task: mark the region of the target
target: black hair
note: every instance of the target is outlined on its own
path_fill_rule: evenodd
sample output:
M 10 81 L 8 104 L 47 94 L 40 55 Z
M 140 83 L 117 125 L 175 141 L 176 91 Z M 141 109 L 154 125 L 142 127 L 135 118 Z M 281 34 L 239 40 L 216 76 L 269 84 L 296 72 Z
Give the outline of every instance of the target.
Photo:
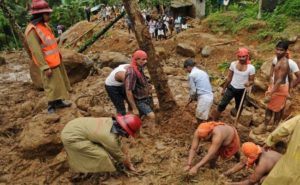
M 129 135 L 117 122 L 113 117 L 113 124 L 111 129 L 111 133 L 117 134 L 117 135 L 128 138 L 129 136 Z
M 289 45 L 289 41 L 279 41 L 276 46 L 276 48 L 281 48 L 285 50 L 288 50 Z
M 194 67 L 195 65 L 195 61 L 194 63 L 193 59 L 189 58 L 190 59 L 186 59 L 184 62 L 184 68 L 187 68 L 189 66 Z
M 31 22 L 36 25 L 36 24 L 40 22 L 44 22 L 43 15 L 43 13 L 38 13 L 40 14 L 33 14 L 30 19 Z

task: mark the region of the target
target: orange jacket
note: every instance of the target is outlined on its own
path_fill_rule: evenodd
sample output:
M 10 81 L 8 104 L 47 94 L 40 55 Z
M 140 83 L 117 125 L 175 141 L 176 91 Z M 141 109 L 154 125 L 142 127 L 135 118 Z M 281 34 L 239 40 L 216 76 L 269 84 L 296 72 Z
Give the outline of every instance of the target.
M 53 68 L 61 64 L 61 59 L 60 54 L 57 42 L 54 35 L 51 30 L 51 28 L 47 25 L 43 23 L 39 23 L 36 25 L 35 25 L 31 23 L 27 26 L 25 33 L 26 38 L 27 37 L 29 32 L 33 29 L 35 30 L 37 34 L 41 41 L 41 45 L 42 51 L 44 55 L 44 58 L 50 68 Z M 35 64 L 38 65 L 38 64 L 34 55 L 32 53 L 32 58 Z

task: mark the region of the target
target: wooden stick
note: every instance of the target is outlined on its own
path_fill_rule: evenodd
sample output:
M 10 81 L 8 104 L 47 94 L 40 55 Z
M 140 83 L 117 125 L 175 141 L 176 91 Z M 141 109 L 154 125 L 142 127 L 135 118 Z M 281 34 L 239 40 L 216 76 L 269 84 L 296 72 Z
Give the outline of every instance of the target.
M 237 114 L 235 120 L 234 125 L 236 128 L 238 120 L 240 116 L 242 108 L 244 101 L 247 91 L 247 89 L 245 89 L 243 93 L 242 99 L 239 106 Z
M 230 44 L 238 41 L 236 40 L 232 40 L 230 41 L 219 43 L 213 44 L 210 46 L 217 46 Z

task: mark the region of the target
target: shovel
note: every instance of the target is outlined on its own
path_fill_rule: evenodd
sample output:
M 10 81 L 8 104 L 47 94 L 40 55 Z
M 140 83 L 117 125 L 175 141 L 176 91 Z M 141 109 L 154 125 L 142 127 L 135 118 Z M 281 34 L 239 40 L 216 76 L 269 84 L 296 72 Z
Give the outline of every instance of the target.
M 242 111 L 242 109 L 245 97 L 248 91 L 247 88 L 246 88 L 243 93 L 243 95 L 240 103 L 236 117 L 235 116 L 234 126 L 237 127 L 237 123 Z M 251 91 L 251 87 L 249 91 L 250 93 Z

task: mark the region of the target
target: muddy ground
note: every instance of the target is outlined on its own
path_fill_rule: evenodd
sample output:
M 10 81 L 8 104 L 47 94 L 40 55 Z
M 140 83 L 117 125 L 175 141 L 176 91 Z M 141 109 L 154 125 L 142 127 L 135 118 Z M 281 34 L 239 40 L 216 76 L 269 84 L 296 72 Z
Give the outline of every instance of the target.
M 93 75 L 73 86 L 74 90 L 71 95 L 72 107 L 64 110 L 60 110 L 53 116 L 47 115 L 46 110 L 47 101 L 43 92 L 35 89 L 30 80 L 28 67 L 30 61 L 24 50 L 14 52 L 2 52 L 1 56 L 5 57 L 6 63 L 0 67 L 0 148 L 0 184 L 71 184 L 68 179 L 72 174 L 65 160 L 66 156 L 59 138 L 60 131 L 67 122 L 79 116 L 90 116 L 92 111 L 87 110 L 92 107 L 99 115 L 108 116 L 114 113 L 114 109 L 104 90 L 104 81 L 111 69 L 106 69 L 100 74 Z M 236 162 L 232 160 L 226 161 L 218 160 L 216 169 L 211 169 L 207 166 L 202 168 L 196 177 L 189 178 L 181 171 L 187 159 L 192 136 L 195 129 L 198 125 L 194 117 L 195 103 L 185 107 L 188 99 L 188 87 L 186 75 L 182 69 L 182 61 L 186 58 L 176 54 L 176 45 L 181 42 L 187 42 L 197 48 L 196 60 L 197 64 L 209 72 L 211 76 L 221 78 L 227 75 L 219 70 L 217 66 L 225 61 L 235 60 L 235 52 L 239 46 L 248 46 L 255 57 L 261 60 L 266 60 L 273 56 L 273 52 L 260 52 L 255 49 L 257 44 L 249 42 L 246 35 L 237 37 L 226 35 L 214 35 L 207 32 L 207 28 L 203 28 L 199 21 L 191 21 L 193 28 L 172 37 L 165 41 L 154 41 L 155 46 L 164 48 L 165 52 L 162 64 L 169 69 L 167 73 L 170 87 L 179 107 L 176 111 L 166 114 L 157 109 L 160 122 L 157 133 L 153 135 L 147 132 L 147 124 L 142 127 L 145 137 L 134 140 L 123 140 L 130 148 L 129 152 L 136 167 L 140 171 L 140 175 L 113 174 L 110 178 L 103 182 L 99 182 L 92 178 L 79 184 L 108 184 L 112 185 L 131 184 L 155 185 L 164 184 L 203 184 L 207 185 L 222 184 L 218 176 Z M 90 55 L 102 51 L 116 51 L 129 56 L 137 47 L 133 34 L 129 35 L 120 23 L 84 53 Z M 210 57 L 204 58 L 200 55 L 200 49 L 207 45 L 235 40 L 237 41 L 232 43 L 215 47 Z M 45 140 L 52 140 L 41 147 L 24 151 L 24 143 L 36 142 L 34 136 Z M 47 135 L 35 135 L 40 127 L 28 126 L 32 122 L 37 122 L 47 119 L 43 128 L 47 129 Z M 241 172 L 231 177 L 226 181 L 237 181 L 248 175 L 252 170 Z M 222 121 L 231 124 L 233 121 L 229 114 L 231 104 L 223 114 Z M 291 114 L 298 114 L 299 97 L 295 94 Z M 72 31 L 75 38 L 89 27 L 80 26 Z M 207 143 L 202 143 L 197 158 L 199 159 L 204 155 L 207 148 Z M 73 103 L 83 95 L 88 95 L 80 100 L 81 110 Z M 255 96 L 259 100 L 263 95 L 263 91 L 254 91 Z M 248 130 L 243 133 L 242 141 L 249 140 Z M 218 83 L 214 83 L 214 91 L 218 91 Z M 104 112 L 99 114 L 99 108 Z

